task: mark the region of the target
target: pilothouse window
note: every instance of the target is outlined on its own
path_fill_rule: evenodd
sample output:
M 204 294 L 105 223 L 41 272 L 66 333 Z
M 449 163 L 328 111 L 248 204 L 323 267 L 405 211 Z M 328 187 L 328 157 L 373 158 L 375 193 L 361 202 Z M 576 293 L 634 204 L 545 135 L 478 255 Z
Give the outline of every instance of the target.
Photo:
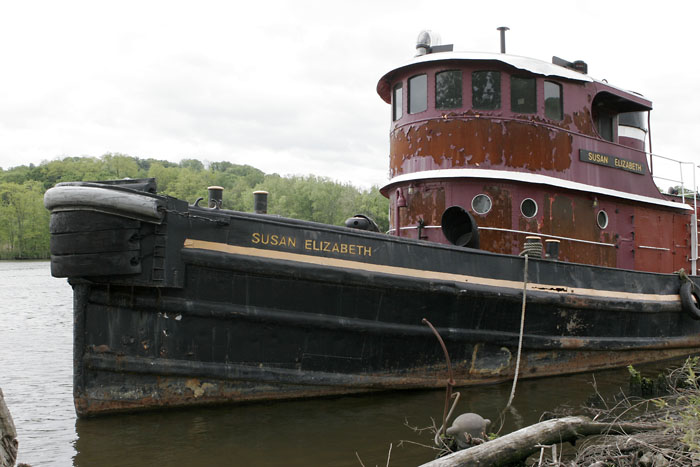
M 458 70 L 443 71 L 435 74 L 435 105 L 436 109 L 452 109 L 462 107 L 462 73 Z
M 545 113 L 546 117 L 555 120 L 563 120 L 563 111 L 562 88 L 560 84 L 549 81 L 545 81 L 544 84 Z
M 400 83 L 394 86 L 393 91 L 392 106 L 393 104 L 393 121 L 399 120 L 402 116 L 403 104 L 403 93 L 402 84 Z
M 501 103 L 501 95 L 500 72 L 496 71 L 476 71 L 472 73 L 472 106 L 474 109 L 487 110 L 493 110 L 500 109 Z
M 599 135 L 604 139 L 608 141 L 613 141 L 613 135 L 614 115 L 607 109 L 603 107 L 594 108 L 593 112 L 593 116 L 596 126 Z
M 427 74 L 422 74 L 413 77 L 408 80 L 408 90 L 409 112 L 411 114 L 418 113 L 427 110 Z
M 537 111 L 536 98 L 536 80 L 532 78 L 515 76 L 511 76 L 511 111 L 519 113 L 534 113 Z

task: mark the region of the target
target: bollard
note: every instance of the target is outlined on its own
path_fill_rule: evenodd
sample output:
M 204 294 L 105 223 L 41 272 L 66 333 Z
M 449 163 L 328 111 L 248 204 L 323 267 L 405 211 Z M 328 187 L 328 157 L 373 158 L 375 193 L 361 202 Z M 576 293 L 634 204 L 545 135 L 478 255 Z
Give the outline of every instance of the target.
M 254 195 L 254 212 L 258 214 L 267 214 L 267 210 L 268 192 L 266 191 L 256 191 L 252 194 Z
M 211 208 L 220 209 L 222 204 L 223 196 L 223 187 L 219 186 L 209 186 L 208 189 L 208 197 L 209 195 L 208 207 Z
M 560 241 L 555 239 L 545 239 L 545 258 L 553 260 L 558 260 L 559 253 Z

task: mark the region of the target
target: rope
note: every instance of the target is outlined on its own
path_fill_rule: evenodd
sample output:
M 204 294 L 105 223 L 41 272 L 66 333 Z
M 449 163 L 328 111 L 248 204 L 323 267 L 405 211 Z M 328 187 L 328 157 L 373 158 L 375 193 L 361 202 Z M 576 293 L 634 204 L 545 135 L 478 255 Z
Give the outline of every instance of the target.
M 522 256 L 527 256 L 531 255 L 534 257 L 542 258 L 543 247 L 541 242 L 528 242 L 526 241 L 523 246 L 523 249 L 519 255 Z
M 512 388 L 509 399 L 504 411 L 510 407 L 513 400 L 517 383 L 521 356 L 525 317 L 526 305 L 526 295 L 528 271 L 528 259 L 529 255 L 525 254 L 523 281 L 523 293 L 521 313 L 521 318 L 519 338 L 515 372 Z
M 451 397 L 453 397 L 454 401 L 447 415 L 445 420 L 439 430 L 436 431 L 434 438 L 434 442 L 436 446 L 445 445 L 445 442 L 440 439 L 440 436 L 445 434 L 443 432 L 446 428 L 447 423 L 451 417 L 454 410 L 459 400 L 460 396 L 460 392 L 454 392 Z
M 682 268 L 678 271 L 676 271 L 676 274 L 678 274 L 681 285 L 685 282 L 690 282 L 693 289 L 697 289 L 698 287 L 690 278 L 686 271 Z

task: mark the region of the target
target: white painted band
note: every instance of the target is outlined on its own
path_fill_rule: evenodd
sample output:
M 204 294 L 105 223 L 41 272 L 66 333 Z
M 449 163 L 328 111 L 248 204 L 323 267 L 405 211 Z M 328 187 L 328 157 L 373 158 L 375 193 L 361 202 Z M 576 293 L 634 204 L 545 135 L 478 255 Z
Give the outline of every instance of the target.
M 398 183 L 423 180 L 444 178 L 487 179 L 521 182 L 533 184 L 541 184 L 590 193 L 594 193 L 646 203 L 684 210 L 692 210 L 692 207 L 686 204 L 625 192 L 581 183 L 544 175 L 520 172 L 489 169 L 460 168 L 462 169 L 440 169 L 416 172 L 400 175 L 392 178 L 388 184 L 381 188 L 382 192 L 391 185 Z

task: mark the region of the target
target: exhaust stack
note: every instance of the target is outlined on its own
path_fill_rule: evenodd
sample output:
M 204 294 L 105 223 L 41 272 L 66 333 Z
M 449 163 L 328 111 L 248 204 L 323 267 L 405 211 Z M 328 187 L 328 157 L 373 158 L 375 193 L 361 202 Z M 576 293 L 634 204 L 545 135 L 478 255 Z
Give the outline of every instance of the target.
M 504 26 L 496 28 L 500 31 L 500 53 L 504 54 L 506 53 L 505 36 L 505 32 L 510 29 L 509 28 Z

